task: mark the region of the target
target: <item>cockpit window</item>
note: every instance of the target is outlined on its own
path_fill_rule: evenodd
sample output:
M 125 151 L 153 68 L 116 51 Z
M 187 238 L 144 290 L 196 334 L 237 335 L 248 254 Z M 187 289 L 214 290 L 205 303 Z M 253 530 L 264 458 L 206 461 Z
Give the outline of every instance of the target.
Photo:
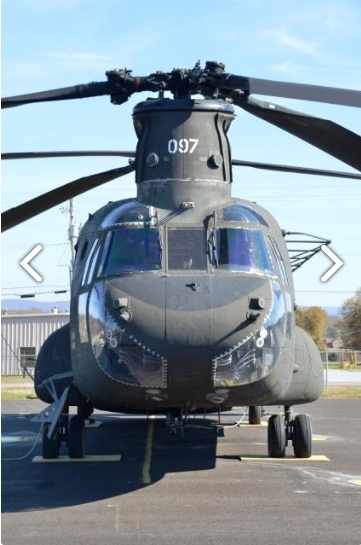
M 265 274 L 274 274 L 273 267 L 263 232 L 255 229 L 239 228 L 220 228 L 216 230 L 215 259 L 217 268 L 226 270 L 248 272 L 255 272 Z
M 104 218 L 101 224 L 101 229 L 107 228 L 115 224 L 122 224 L 131 223 L 140 225 L 149 224 L 152 222 L 153 215 L 154 213 L 152 208 L 141 203 L 133 199 L 126 202 L 122 202 L 107 214 Z
M 168 270 L 182 270 L 186 269 L 195 270 L 205 270 L 207 266 L 206 237 L 204 229 L 196 228 L 172 228 L 168 230 Z
M 262 216 L 252 209 L 241 202 L 236 202 L 228 206 L 223 209 L 223 221 L 236 221 L 254 224 L 267 226 L 267 224 Z
M 108 232 L 105 244 L 105 249 L 100 269 L 100 274 L 104 276 L 111 276 L 126 272 L 155 271 L 161 269 L 161 248 L 159 230 L 149 228 L 143 229 L 123 228 Z
M 271 243 L 271 247 L 273 251 L 278 270 L 279 270 L 279 275 L 280 279 L 283 284 L 288 285 L 289 283 L 287 274 L 284 262 L 282 256 L 282 255 L 278 247 L 276 240 L 271 237 L 269 237 L 269 239 Z
M 95 265 L 96 261 L 98 255 L 99 247 L 98 248 L 97 247 L 98 243 L 98 239 L 94 240 L 94 241 L 90 251 L 88 255 L 84 269 L 82 280 L 82 285 L 88 284 L 91 280 L 91 276 L 89 272 L 91 270 L 93 270 Z M 95 253 L 96 247 L 97 249 L 97 253 L 95 255 Z

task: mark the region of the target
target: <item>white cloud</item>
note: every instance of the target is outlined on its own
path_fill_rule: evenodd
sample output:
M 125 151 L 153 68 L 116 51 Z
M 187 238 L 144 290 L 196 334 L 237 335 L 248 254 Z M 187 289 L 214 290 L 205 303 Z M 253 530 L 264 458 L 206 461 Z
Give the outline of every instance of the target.
M 299 67 L 295 65 L 293 61 L 289 60 L 284 61 L 284 62 L 272 65 L 272 71 L 284 74 L 294 75 L 299 73 Z
M 280 44 L 289 48 L 297 51 L 306 55 L 310 56 L 315 59 L 319 59 L 323 58 L 323 56 L 316 46 L 308 40 L 300 39 L 295 36 L 291 35 L 287 30 L 283 28 L 278 28 L 280 29 L 269 30 L 264 33 L 267 37 L 268 36 L 275 38 L 278 42 Z

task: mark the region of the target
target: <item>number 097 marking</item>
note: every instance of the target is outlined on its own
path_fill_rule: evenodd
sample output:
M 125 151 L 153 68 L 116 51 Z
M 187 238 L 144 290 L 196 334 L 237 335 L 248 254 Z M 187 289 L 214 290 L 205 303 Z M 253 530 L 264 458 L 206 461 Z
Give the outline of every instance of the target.
M 181 153 L 188 153 L 192 154 L 194 151 L 199 141 L 200 140 L 192 138 L 186 139 L 188 138 L 183 138 L 179 140 L 173 139 L 168 140 L 168 151 L 170 154 Z

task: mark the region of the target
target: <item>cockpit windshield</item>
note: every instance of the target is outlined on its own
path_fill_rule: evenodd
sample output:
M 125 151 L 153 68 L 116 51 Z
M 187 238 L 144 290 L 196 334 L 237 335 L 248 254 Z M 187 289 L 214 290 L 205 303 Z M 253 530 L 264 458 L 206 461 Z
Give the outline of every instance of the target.
M 116 275 L 120 273 L 146 271 L 155 271 L 161 269 L 161 246 L 159 233 L 158 229 L 154 229 L 148 228 L 144 229 L 138 228 L 123 228 L 112 231 L 109 231 L 106 237 L 100 269 L 100 274 L 104 276 L 109 276 Z
M 259 230 L 243 228 L 220 228 L 216 230 L 215 241 L 216 267 L 222 270 L 249 272 L 253 272 L 265 274 L 275 274 L 263 232 Z
M 181 270 L 185 269 L 198 270 L 207 270 L 206 238 L 204 229 L 196 228 L 170 228 L 168 231 L 168 270 Z

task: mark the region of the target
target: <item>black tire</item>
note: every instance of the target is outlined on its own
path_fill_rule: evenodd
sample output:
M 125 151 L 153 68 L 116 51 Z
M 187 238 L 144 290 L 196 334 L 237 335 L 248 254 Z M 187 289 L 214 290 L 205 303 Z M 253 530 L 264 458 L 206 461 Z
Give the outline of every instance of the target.
M 249 424 L 252 425 L 259 425 L 261 422 L 261 406 L 249 406 Z
M 91 406 L 87 405 L 80 405 L 82 406 L 78 406 L 77 413 L 80 416 L 86 420 L 88 420 L 90 416 L 93 412 L 93 408 Z
M 84 458 L 85 454 L 85 422 L 83 417 L 76 415 L 70 419 L 68 431 L 68 450 L 70 458 Z
M 282 458 L 285 456 L 285 452 L 287 443 L 286 434 L 286 429 L 283 417 L 280 415 L 273 415 L 269 418 L 268 425 L 268 453 L 270 457 L 275 458 Z
M 297 458 L 307 458 L 311 457 L 312 453 L 312 436 L 311 423 L 308 415 L 300 414 L 295 417 L 293 424 L 293 443 L 294 453 Z
M 60 443 L 59 439 L 58 430 L 53 435 L 53 437 L 49 439 L 47 434 L 50 426 L 49 424 L 44 425 L 42 441 L 42 457 L 45 459 L 55 459 L 59 457 Z

